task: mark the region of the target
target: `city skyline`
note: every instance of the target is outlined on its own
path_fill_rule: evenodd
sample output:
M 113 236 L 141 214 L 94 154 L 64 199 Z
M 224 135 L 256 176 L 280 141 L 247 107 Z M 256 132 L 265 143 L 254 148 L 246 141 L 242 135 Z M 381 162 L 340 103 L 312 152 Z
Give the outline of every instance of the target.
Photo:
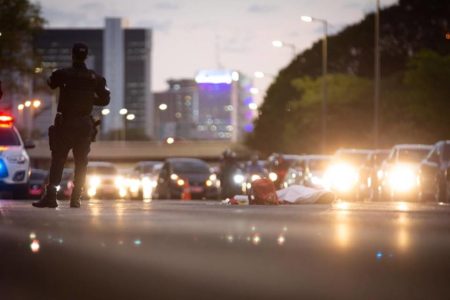
M 272 0 L 262 1 L 248 0 L 223 2 L 215 1 L 197 0 L 195 5 L 186 0 L 158 1 L 132 0 L 125 2 L 113 0 L 107 1 L 80 0 L 59 6 L 60 2 L 56 0 L 42 0 L 37 2 L 41 4 L 43 15 L 47 20 L 46 28 L 84 28 L 103 27 L 104 17 L 113 16 L 125 18 L 131 27 L 154 29 L 153 46 L 153 71 L 152 86 L 154 92 L 164 90 L 168 79 L 193 78 L 196 72 L 201 69 L 221 67 L 235 69 L 249 75 L 256 71 L 263 71 L 273 75 L 289 63 L 293 53 L 288 49 L 272 48 L 271 41 L 276 39 L 295 44 L 298 52 L 305 50 L 321 37 L 321 24 L 309 24 L 301 22 L 300 15 L 310 15 L 326 19 L 331 23 L 331 35 L 346 26 L 362 19 L 366 13 L 374 10 L 375 1 L 369 0 L 357 1 L 353 0 L 321 1 L 290 0 L 278 1 Z M 270 78 L 255 80 L 255 86 L 263 92 L 271 82 Z M 398 1 L 388 0 L 381 2 L 384 7 Z

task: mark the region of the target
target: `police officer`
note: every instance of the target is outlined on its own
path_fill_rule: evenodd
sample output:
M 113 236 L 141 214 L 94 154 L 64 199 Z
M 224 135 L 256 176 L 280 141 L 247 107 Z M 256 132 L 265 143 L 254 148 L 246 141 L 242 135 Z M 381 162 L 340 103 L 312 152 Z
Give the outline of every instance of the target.
M 57 192 L 56 188 L 60 183 L 65 162 L 71 149 L 73 153 L 75 166 L 74 185 L 70 201 L 70 207 L 80 208 L 80 198 L 84 187 L 91 140 L 93 139 L 94 125 L 91 115 L 93 106 L 107 106 L 110 101 L 110 93 L 106 85 L 106 79 L 86 67 L 85 63 L 88 53 L 88 47 L 83 43 L 74 43 L 72 50 L 72 67 L 54 71 L 47 82 L 51 89 L 60 88 L 60 93 L 55 124 L 49 127 L 49 141 L 51 153 L 51 163 L 48 186 L 41 200 L 33 203 L 34 207 L 58 207 L 56 196 Z
M 0 80 L 0 100 L 2 98 L 3 94 L 1 82 Z

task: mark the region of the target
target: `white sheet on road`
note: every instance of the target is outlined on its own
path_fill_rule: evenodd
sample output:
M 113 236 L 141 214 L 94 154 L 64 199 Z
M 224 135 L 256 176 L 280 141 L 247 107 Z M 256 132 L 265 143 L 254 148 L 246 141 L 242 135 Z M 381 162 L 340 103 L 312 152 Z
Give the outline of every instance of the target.
M 335 199 L 335 195 L 331 192 L 326 190 L 320 189 L 311 188 L 299 185 L 292 185 L 292 186 L 277 191 L 278 199 L 293 204 L 298 204 L 321 203 L 332 203 Z

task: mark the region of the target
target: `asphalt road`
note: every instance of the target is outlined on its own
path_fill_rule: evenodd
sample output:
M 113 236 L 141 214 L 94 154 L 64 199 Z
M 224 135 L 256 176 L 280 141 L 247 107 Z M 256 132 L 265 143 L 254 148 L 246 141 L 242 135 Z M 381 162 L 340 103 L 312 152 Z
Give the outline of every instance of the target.
M 450 206 L 442 204 L 414 204 L 408 203 L 262 206 L 226 206 L 216 202 L 190 201 L 155 201 L 148 203 L 133 201 L 84 201 L 82 209 L 68 209 L 68 202 L 61 202 L 58 209 L 34 209 L 28 201 L 0 201 L 0 299 L 282 299 L 450 299 Z

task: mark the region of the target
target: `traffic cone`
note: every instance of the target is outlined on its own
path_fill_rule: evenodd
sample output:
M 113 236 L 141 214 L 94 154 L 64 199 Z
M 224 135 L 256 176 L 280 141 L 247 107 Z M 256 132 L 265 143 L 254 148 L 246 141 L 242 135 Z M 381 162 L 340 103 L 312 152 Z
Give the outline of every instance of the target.
M 190 189 L 189 181 L 186 179 L 184 184 L 183 186 L 183 190 L 181 196 L 181 200 L 190 200 L 192 199 Z

